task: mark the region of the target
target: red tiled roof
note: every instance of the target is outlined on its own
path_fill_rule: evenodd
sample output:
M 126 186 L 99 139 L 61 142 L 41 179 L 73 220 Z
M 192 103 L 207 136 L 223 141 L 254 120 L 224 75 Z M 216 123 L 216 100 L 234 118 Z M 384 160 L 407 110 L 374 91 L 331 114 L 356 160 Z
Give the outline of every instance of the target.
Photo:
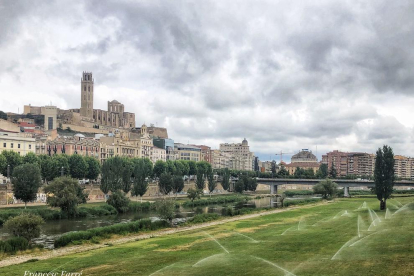
M 26 122 L 20 122 L 19 125 L 21 127 L 34 127 L 37 125 L 33 124 L 30 124 Z

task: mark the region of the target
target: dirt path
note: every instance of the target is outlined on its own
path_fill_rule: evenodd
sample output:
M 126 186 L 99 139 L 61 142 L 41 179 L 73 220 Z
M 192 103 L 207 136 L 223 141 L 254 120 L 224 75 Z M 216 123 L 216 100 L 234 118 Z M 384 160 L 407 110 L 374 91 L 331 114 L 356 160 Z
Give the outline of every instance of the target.
M 167 235 L 204 228 L 212 226 L 224 224 L 230 222 L 260 217 L 263 216 L 297 209 L 310 208 L 324 204 L 326 202 L 303 206 L 299 206 L 283 209 L 279 209 L 246 215 L 233 217 L 205 223 L 184 227 L 174 228 L 170 228 L 158 231 L 154 231 L 142 234 L 132 234 L 125 237 L 119 237 L 111 239 L 103 240 L 101 244 L 93 244 L 91 245 L 87 244 L 83 245 L 66 247 L 40 252 L 8 257 L 0 261 L 0 267 L 3 267 L 22 263 L 32 259 L 45 260 L 51 258 L 77 253 L 103 248 L 109 246 L 105 244 L 117 245 L 129 242 Z

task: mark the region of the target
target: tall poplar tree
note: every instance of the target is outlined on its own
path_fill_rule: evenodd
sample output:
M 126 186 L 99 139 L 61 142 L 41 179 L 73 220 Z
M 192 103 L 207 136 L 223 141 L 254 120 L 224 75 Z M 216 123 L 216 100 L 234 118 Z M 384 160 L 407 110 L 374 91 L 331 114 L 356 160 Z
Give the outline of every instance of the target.
M 383 149 L 379 148 L 376 153 L 376 157 L 374 175 L 374 179 L 375 185 L 373 189 L 374 192 L 377 196 L 377 198 L 380 202 L 380 210 L 386 210 L 386 201 L 392 193 L 395 180 L 394 162 L 394 156 L 392 148 L 384 144 Z

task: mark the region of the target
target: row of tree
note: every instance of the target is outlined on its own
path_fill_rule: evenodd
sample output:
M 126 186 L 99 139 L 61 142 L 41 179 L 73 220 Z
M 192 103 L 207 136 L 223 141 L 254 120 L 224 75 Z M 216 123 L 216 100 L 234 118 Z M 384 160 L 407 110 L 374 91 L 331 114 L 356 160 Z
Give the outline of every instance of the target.
M 38 166 L 41 172 L 42 180 L 50 181 L 59 176 L 64 175 L 79 179 L 85 178 L 90 179 L 97 179 L 101 171 L 101 167 L 99 162 L 96 158 L 92 157 L 77 155 L 77 154 L 69 156 L 64 154 L 55 155 L 51 156 L 47 155 L 36 155 L 31 152 L 23 156 L 19 155 L 17 152 L 11 151 L 3 151 L 0 155 L 0 174 L 7 175 L 9 169 L 10 175 L 12 175 L 15 168 L 20 165 L 25 164 L 34 164 Z

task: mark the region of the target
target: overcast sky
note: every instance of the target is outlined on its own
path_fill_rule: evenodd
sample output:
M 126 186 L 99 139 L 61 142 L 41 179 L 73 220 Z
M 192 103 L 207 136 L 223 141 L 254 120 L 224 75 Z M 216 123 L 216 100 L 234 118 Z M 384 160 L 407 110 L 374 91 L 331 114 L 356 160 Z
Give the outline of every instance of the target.
M 252 150 L 264 160 L 273 159 L 277 151 L 296 152 L 303 148 L 318 149 L 317 156 L 332 150 L 375 152 L 378 147 L 389 143 L 396 153 L 414 156 L 413 138 L 414 90 L 414 1 L 360 1 L 356 0 L 322 1 L 176 1 L 30 1 L 0 0 L 0 111 L 21 112 L 25 104 L 40 105 L 52 104 L 64 109 L 80 107 L 80 80 L 82 71 L 92 71 L 95 82 L 95 97 L 94 108 L 106 109 L 108 100 L 116 99 L 124 104 L 127 111 L 135 112 L 138 126 L 151 123 L 168 128 L 169 136 L 177 142 L 206 144 L 216 149 L 221 142 L 240 142 L 245 136 Z

